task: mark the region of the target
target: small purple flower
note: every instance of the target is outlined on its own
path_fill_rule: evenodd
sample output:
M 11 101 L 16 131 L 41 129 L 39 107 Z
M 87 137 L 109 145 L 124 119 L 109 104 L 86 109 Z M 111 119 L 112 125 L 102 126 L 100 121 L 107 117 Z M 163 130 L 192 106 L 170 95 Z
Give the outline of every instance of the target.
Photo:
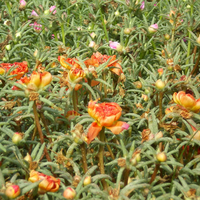
M 56 12 L 56 6 L 54 5 L 55 6 L 51 6 L 49 9 L 50 12 L 53 12 L 53 14 L 56 14 L 57 10 Z
M 33 16 L 38 17 L 39 15 L 33 10 L 32 9 L 31 16 Z
M 142 10 L 144 10 L 145 6 L 145 1 L 142 1 L 140 8 Z
M 115 42 L 109 41 L 109 45 L 111 49 L 117 49 L 117 46 L 121 44 L 117 42 Z

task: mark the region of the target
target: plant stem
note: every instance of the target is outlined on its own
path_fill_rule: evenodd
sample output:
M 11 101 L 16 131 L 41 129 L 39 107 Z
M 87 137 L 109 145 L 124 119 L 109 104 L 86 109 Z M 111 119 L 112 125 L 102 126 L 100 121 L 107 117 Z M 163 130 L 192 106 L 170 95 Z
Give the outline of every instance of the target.
M 200 60 L 200 52 L 197 59 L 197 60 L 193 69 L 190 74 L 190 76 L 193 75 L 197 68 Z
M 107 87 L 105 83 L 104 86 L 104 97 L 107 98 Z M 104 69 L 103 74 L 103 80 L 106 81 L 106 74 Z
M 64 46 L 65 44 L 65 37 L 64 24 L 62 22 L 61 26 L 62 38 L 62 39 Z
M 82 156 L 83 168 L 85 174 L 87 171 L 87 166 L 88 168 L 87 164 L 86 153 L 85 143 L 83 143 L 80 145 L 81 149 Z
M 154 181 L 160 166 L 160 164 L 156 164 L 156 166 L 153 174 L 150 181 L 150 184 Z
M 41 119 L 44 125 L 45 130 L 46 130 L 47 135 L 50 136 L 50 133 L 48 128 L 47 123 L 44 116 L 43 112 L 40 112 Z M 52 141 L 53 140 L 49 137 L 48 137 L 50 144 Z
M 41 127 L 39 120 L 38 114 L 36 106 L 36 102 L 34 101 L 33 107 L 34 117 L 35 117 L 35 121 L 39 135 L 41 144 L 45 143 L 44 142 L 44 138 Z M 49 162 L 51 162 L 51 159 L 48 153 L 46 146 L 45 145 L 44 152 L 46 157 Z
M 100 172 L 101 174 L 105 174 L 104 163 L 104 158 L 103 160 L 104 156 L 104 145 L 100 145 L 99 152 L 99 164 Z M 105 132 L 104 134 L 105 129 L 104 126 L 99 134 L 100 134 L 100 141 L 103 142 L 105 141 Z M 104 190 L 107 190 L 107 184 L 105 180 L 106 179 L 102 179 L 102 183 Z
M 128 181 L 130 173 L 130 169 L 126 168 L 124 171 L 124 185 L 125 187 L 128 183 Z
M 73 101 L 74 111 L 78 112 L 78 106 L 77 108 L 78 100 L 78 96 L 77 91 L 73 90 L 72 97 Z
M 163 92 L 160 92 L 159 95 L 159 113 L 160 123 L 162 119 L 162 102 L 163 96 Z
M 188 41 L 187 56 L 186 65 L 189 64 L 189 59 L 191 47 L 191 34 L 192 28 L 191 28 L 193 24 L 194 23 L 191 24 L 190 24 L 189 29 L 188 32 L 188 36 L 189 40 Z M 192 19 L 193 13 L 193 4 L 191 4 L 191 9 L 190 16 Z M 187 67 L 186 69 L 186 73 L 187 71 L 189 67 Z M 192 22 L 192 20 L 190 20 L 190 23 Z

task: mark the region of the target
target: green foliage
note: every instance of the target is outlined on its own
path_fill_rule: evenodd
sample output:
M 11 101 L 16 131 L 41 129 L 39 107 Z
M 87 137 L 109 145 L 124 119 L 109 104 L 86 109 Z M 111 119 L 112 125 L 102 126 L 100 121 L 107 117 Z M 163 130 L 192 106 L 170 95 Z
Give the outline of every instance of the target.
M 21 8 L 19 0 L 5 0 L 0 2 L 0 159 L 0 199 L 6 199 L 5 190 L 11 183 L 19 185 L 21 192 L 19 198 L 44 200 L 64 199 L 63 193 L 67 187 L 73 188 L 76 193 L 74 199 L 100 199 L 118 200 L 138 199 L 145 200 L 158 199 L 198 199 L 200 195 L 199 182 L 200 168 L 200 135 L 199 99 L 200 95 L 199 67 L 200 29 L 199 2 L 194 0 L 183 1 L 169 0 L 160 1 L 152 0 L 54 0 L 27 0 L 25 6 Z M 122 114 L 119 120 L 128 123 L 129 128 L 118 135 L 114 135 L 110 130 L 105 129 L 105 138 L 100 134 L 88 145 L 88 134 L 91 123 L 98 119 L 92 118 L 87 108 L 90 100 L 102 102 L 116 102 L 122 109 Z M 32 183 L 29 179 L 32 170 L 60 179 L 59 188 L 56 192 L 48 191 L 41 193 L 40 188 L 41 179 Z M 41 74 L 45 71 L 50 73 L 52 80 L 44 86 L 34 87 L 25 83 L 35 71 Z M 20 82 L 17 77 L 20 64 L 24 60 L 28 68 Z M 12 141 L 14 133 L 19 133 L 22 138 L 17 144 Z M 163 151 L 167 158 L 163 162 L 158 160 L 156 155 Z M 155 84 L 160 78 L 165 84 L 164 88 L 158 89 Z M 184 90 L 186 100 L 180 100 L 182 95 L 173 95 Z M 91 176 L 91 183 L 84 186 L 84 181 L 87 176 Z M 120 50 L 112 46 L 112 42 L 118 42 L 121 46 Z M 155 24 L 159 25 L 150 32 L 149 26 Z M 71 70 L 75 65 L 79 71 L 73 74 Z M 49 10 L 52 6 L 56 6 L 53 11 Z M 198 109 L 191 110 L 195 104 Z M 27 154 L 31 160 L 24 159 Z M 64 57 L 63 64 L 59 57 Z M 31 12 L 36 11 L 37 16 Z M 122 71 L 118 70 L 121 65 Z

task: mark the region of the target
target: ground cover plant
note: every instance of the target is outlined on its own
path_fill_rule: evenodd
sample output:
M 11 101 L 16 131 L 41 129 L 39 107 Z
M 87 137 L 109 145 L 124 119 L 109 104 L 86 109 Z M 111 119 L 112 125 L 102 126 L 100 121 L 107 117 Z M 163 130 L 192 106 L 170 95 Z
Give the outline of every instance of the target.
M 133 200 L 194 199 L 200 199 L 200 141 L 200 77 L 199 72 L 200 50 L 200 2 L 196 0 L 144 0 L 25 0 L 5 0 L 0 2 L 0 149 L 0 199 L 34 200 L 73 199 Z

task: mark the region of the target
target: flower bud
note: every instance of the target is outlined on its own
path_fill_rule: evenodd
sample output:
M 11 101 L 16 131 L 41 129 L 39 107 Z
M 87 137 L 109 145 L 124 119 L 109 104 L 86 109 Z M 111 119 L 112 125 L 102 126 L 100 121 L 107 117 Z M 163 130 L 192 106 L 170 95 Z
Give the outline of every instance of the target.
M 147 95 L 143 94 L 142 95 L 142 99 L 143 97 L 144 101 L 148 101 L 148 99 L 149 99 Z
M 156 159 L 160 162 L 165 162 L 167 159 L 166 153 L 165 152 L 161 152 L 156 155 Z
M 89 46 L 89 47 L 94 48 L 94 46 L 97 44 L 93 41 L 90 41 Z
M 154 25 L 150 25 L 148 28 L 149 33 L 153 33 L 157 32 L 158 28 L 158 24 L 152 24 Z
M 159 131 L 159 132 L 155 134 L 155 139 L 159 139 L 163 137 L 163 135 L 162 131 Z
M 32 158 L 28 152 L 27 154 L 24 158 L 24 160 L 28 162 L 32 162 Z
M 138 152 L 135 156 L 137 163 L 141 161 L 141 154 L 139 153 Z
M 23 138 L 23 134 L 21 133 L 15 132 L 12 138 L 12 142 L 17 145 L 18 145 Z
M 86 186 L 90 184 L 91 182 L 91 176 L 87 176 L 84 180 L 83 185 Z
M 169 40 L 170 39 L 170 35 L 169 34 L 165 34 L 164 36 L 166 40 Z
M 15 35 L 16 38 L 19 38 L 17 37 L 21 38 L 21 32 L 17 32 Z
M 45 10 L 44 13 L 45 15 L 49 15 L 49 9 L 47 10 Z
M 69 187 L 68 187 L 64 190 L 63 194 L 64 198 L 72 200 L 70 199 L 74 199 L 75 195 L 76 197 L 76 192 L 73 188 Z
M 200 34 L 196 41 L 199 45 L 200 43 Z
M 27 2 L 24 0 L 20 0 L 20 3 L 19 10 L 24 10 L 26 6 Z
M 136 166 L 137 165 L 137 161 L 136 157 L 135 157 L 130 160 L 130 161 L 133 166 Z
M 114 13 L 117 18 L 120 14 L 118 10 Z
M 139 81 L 137 81 L 133 83 L 137 89 L 141 89 L 142 87 L 142 83 Z
M 164 82 L 160 79 L 158 80 L 157 80 L 155 84 L 156 88 L 162 90 L 165 86 L 165 82 Z
M 161 76 L 162 75 L 164 70 L 162 69 L 164 68 L 160 68 L 157 70 L 159 75 Z
M 20 194 L 20 187 L 17 185 L 13 185 L 9 186 L 6 188 L 5 195 L 11 199 L 13 199 L 19 196 Z
M 129 35 L 131 33 L 131 29 L 129 28 L 125 28 L 124 30 L 124 34 Z
M 5 47 L 7 51 L 11 50 L 11 45 L 9 44 L 10 45 L 6 45 L 6 47 Z

